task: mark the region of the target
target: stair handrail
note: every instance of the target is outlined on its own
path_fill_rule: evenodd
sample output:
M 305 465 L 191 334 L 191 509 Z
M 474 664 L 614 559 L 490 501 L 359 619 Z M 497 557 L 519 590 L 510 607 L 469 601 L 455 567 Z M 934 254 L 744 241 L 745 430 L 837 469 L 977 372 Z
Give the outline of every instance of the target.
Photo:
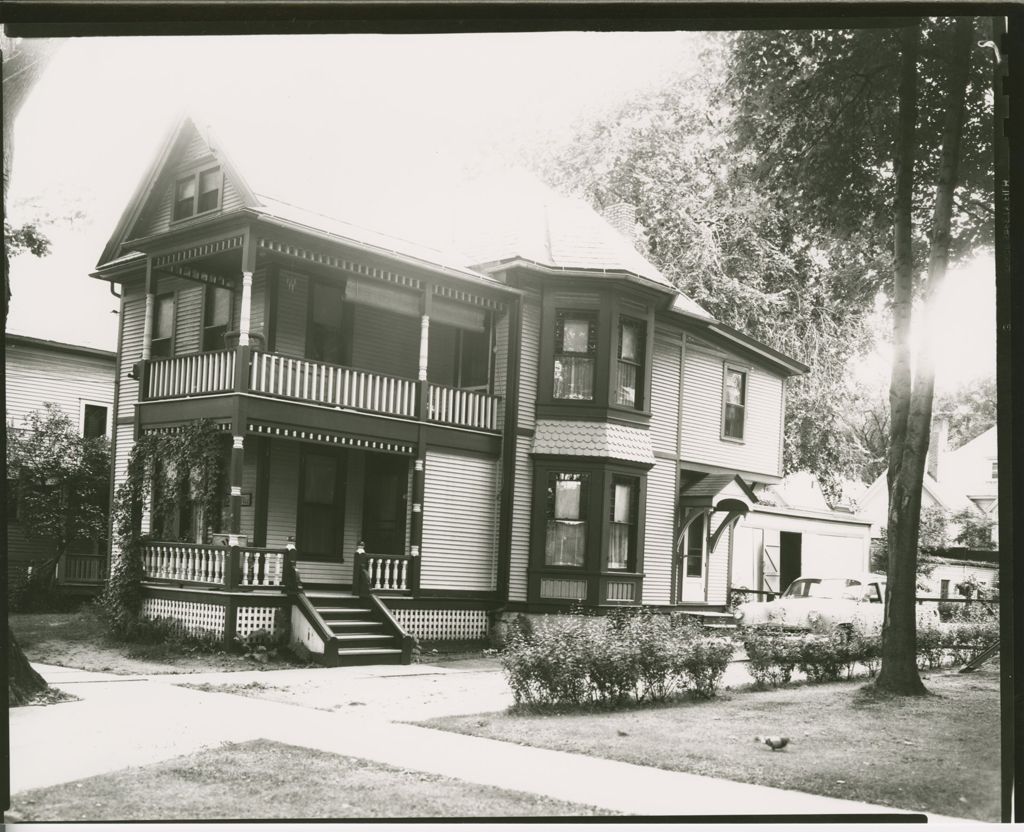
M 355 556 L 353 582 L 354 593 L 371 604 L 373 609 L 380 613 L 386 623 L 392 630 L 394 635 L 401 639 L 402 663 L 408 663 L 415 645 L 415 638 L 402 627 L 385 604 L 373 591 L 371 587 L 371 580 L 368 569 L 368 559 L 364 542 L 360 541 L 355 550 Z

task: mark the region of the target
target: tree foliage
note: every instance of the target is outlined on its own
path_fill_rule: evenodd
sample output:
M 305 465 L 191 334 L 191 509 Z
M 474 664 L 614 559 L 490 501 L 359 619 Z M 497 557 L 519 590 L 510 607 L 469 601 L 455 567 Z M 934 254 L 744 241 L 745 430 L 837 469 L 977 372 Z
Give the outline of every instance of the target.
M 788 383 L 784 461 L 786 473 L 804 469 L 814 472 L 826 491 L 836 496 L 841 482 L 856 466 L 855 449 L 845 435 L 840 417 L 851 394 L 845 370 L 865 345 L 864 321 L 875 289 L 862 283 L 859 255 L 848 241 L 813 240 L 805 234 L 798 218 L 754 177 L 757 159 L 751 151 L 737 151 L 730 141 L 737 112 L 723 87 L 728 41 L 712 36 L 695 75 L 677 78 L 660 89 L 635 99 L 596 122 L 581 126 L 570 144 L 536 163 L 543 177 L 558 188 L 580 194 L 600 210 L 623 200 L 634 205 L 645 235 L 648 257 L 683 291 L 719 319 L 812 366 L 811 373 Z
M 974 507 L 965 507 L 951 516 L 950 520 L 958 526 L 959 530 L 954 539 L 956 545 L 975 550 L 994 550 L 998 548 L 996 544 L 992 539 L 992 531 L 996 524 L 995 521 Z
M 17 501 L 19 521 L 29 539 L 52 541 L 54 552 L 51 568 L 78 541 L 91 541 L 105 536 L 109 498 L 110 457 L 108 441 L 104 438 L 84 438 L 70 418 L 54 404 L 45 402 L 43 410 L 29 413 L 22 429 L 9 424 L 7 439 L 7 470 Z
M 935 407 L 936 414 L 945 414 L 949 421 L 949 444 L 951 448 L 958 448 L 990 429 L 997 423 L 996 379 L 992 376 L 969 381 L 957 389 L 937 397 Z

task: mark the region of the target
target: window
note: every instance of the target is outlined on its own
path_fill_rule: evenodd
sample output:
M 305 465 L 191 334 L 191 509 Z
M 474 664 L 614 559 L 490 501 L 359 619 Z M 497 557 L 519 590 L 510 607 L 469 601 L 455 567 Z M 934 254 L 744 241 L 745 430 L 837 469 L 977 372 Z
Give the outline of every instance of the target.
M 940 597 L 944 599 L 949 598 L 950 583 L 950 579 L 941 579 L 940 584 Z
M 346 365 L 350 359 L 349 352 L 349 334 L 345 325 L 344 293 L 341 287 L 312 282 L 312 306 L 307 357 L 331 364 Z
M 486 330 L 477 331 L 431 321 L 429 333 L 428 378 L 433 383 L 462 388 L 486 388 L 488 384 L 491 351 L 489 337 Z
M 747 372 L 726 365 L 724 379 L 723 402 L 723 419 L 722 432 L 723 438 L 742 440 L 744 435 Z
M 554 376 L 553 395 L 554 399 L 588 401 L 594 400 L 594 385 L 597 344 L 597 329 L 596 316 L 591 313 L 582 313 L 558 311 L 556 321 L 556 332 L 554 354 Z
M 203 350 L 210 351 L 224 349 L 226 345 L 224 337 L 228 329 L 230 323 L 232 304 L 232 293 L 230 289 L 209 284 L 206 288 L 204 315 Z
M 703 513 L 692 521 L 687 530 L 686 547 L 686 577 L 699 578 L 703 573 L 703 558 L 705 523 L 705 516 Z
M 587 530 L 586 509 L 590 474 L 553 472 L 548 475 L 547 500 L 547 517 L 545 547 L 545 564 L 549 566 L 583 567 L 585 559 Z
M 222 179 L 220 168 L 216 167 L 191 174 L 178 180 L 175 184 L 174 201 L 172 217 L 176 221 L 214 210 L 219 207 Z
M 637 479 L 614 476 L 611 483 L 608 542 L 607 547 L 607 569 L 634 570 L 636 561 L 636 542 L 639 484 Z
M 152 338 L 151 343 L 151 358 L 169 358 L 173 353 L 173 341 L 175 309 L 174 297 L 173 293 L 156 296 L 154 306 Z
M 643 366 L 646 328 L 643 322 L 622 318 L 619 324 L 619 331 L 615 394 L 615 404 L 641 409 L 643 405 L 641 391 L 644 373 Z
M 82 421 L 82 436 L 87 439 L 103 437 L 107 436 L 107 428 L 108 408 L 105 406 L 85 403 L 83 404 Z
M 994 481 L 998 480 L 998 460 L 992 460 L 991 463 L 990 476 L 990 480 Z

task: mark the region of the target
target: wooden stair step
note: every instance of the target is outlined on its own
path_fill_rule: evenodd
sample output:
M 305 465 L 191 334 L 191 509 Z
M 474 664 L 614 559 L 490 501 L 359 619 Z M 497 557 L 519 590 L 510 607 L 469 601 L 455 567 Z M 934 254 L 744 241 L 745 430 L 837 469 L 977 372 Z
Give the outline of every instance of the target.
M 394 636 L 386 634 L 364 633 L 334 633 L 333 638 L 338 641 L 357 641 L 361 640 L 374 641 L 392 641 Z
M 384 627 L 383 622 L 366 620 L 342 621 L 326 620 L 326 622 L 331 629 L 338 628 L 350 629 L 357 628 L 371 628 L 376 629 Z
M 349 648 L 339 647 L 337 651 L 339 656 L 390 656 L 401 655 L 401 649 L 395 648 L 361 647 L 357 647 Z

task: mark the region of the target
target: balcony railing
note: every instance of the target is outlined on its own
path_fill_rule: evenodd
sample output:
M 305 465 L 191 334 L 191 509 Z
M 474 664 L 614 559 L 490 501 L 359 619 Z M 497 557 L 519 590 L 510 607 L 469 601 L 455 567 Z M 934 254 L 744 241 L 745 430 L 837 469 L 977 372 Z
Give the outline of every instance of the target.
M 143 574 L 148 580 L 205 584 L 230 588 L 235 586 L 269 588 L 281 587 L 284 582 L 285 555 L 283 550 L 265 549 L 250 547 L 232 547 L 170 542 L 149 542 L 142 547 Z
M 148 371 L 147 398 L 152 400 L 224 392 L 234 388 L 235 349 L 191 354 L 153 361 Z
M 357 594 L 362 594 L 362 590 L 373 592 L 408 592 L 419 587 L 419 558 L 402 555 L 385 555 L 357 552 L 354 573 L 357 585 L 356 590 Z
M 497 430 L 501 398 L 483 392 L 449 387 L 432 384 L 429 387 L 429 420 L 446 424 L 492 431 Z
M 417 386 L 415 381 L 306 359 L 287 357 L 270 353 L 253 352 L 250 363 L 250 388 L 252 392 L 271 396 L 295 399 L 337 407 L 351 408 L 413 419 L 416 413 Z
M 159 400 L 238 391 L 308 403 L 357 410 L 406 419 L 419 419 L 444 425 L 495 432 L 501 429 L 502 398 L 482 391 L 445 386 L 312 360 L 253 350 L 249 355 L 245 377 L 236 379 L 237 350 L 230 349 L 213 352 L 198 353 L 151 361 L 145 373 L 145 400 Z M 423 383 L 427 386 L 424 405 L 425 413 L 421 413 L 420 398 Z
M 68 553 L 58 565 L 58 578 L 61 583 L 68 584 L 102 584 L 107 576 L 107 556 L 103 554 L 78 554 Z

